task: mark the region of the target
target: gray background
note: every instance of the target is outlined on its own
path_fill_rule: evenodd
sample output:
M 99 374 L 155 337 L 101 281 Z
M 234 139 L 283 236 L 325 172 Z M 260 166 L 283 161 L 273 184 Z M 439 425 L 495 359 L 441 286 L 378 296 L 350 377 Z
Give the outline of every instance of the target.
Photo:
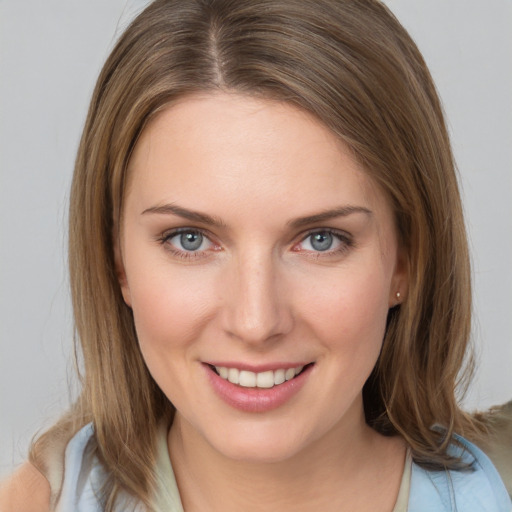
M 25 457 L 28 441 L 36 431 L 56 419 L 76 390 L 72 357 L 72 324 L 66 270 L 66 216 L 68 192 L 77 143 L 96 76 L 118 33 L 145 2 L 120 0 L 0 0 L 0 476 Z M 464 402 L 467 409 L 483 408 L 512 399 L 512 272 L 512 98 L 512 0 L 386 0 L 388 4 L 416 40 L 429 65 L 444 103 L 459 169 L 473 257 L 475 307 L 474 338 L 480 358 L 475 381 Z

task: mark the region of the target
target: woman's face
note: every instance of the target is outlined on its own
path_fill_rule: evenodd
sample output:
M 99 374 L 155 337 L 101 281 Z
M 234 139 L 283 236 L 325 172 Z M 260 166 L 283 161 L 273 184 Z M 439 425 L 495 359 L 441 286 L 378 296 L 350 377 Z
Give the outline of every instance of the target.
M 175 406 L 181 427 L 225 456 L 237 459 L 275 461 L 289 458 L 333 431 L 348 433 L 363 426 L 362 387 L 375 364 L 381 348 L 388 309 L 396 303 L 396 291 L 404 291 L 406 283 L 390 207 L 385 198 L 355 160 L 350 150 L 316 119 L 293 106 L 273 101 L 221 93 L 186 97 L 157 116 L 143 132 L 131 160 L 117 262 L 124 299 L 132 309 L 142 355 L 155 381 Z

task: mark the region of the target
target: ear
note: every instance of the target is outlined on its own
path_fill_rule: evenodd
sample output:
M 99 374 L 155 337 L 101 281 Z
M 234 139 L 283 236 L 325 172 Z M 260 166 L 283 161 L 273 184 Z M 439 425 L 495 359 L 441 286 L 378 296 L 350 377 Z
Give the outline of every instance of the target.
M 399 246 L 397 250 L 397 255 L 395 267 L 391 282 L 388 304 L 390 309 L 402 303 L 407 296 L 409 284 L 409 261 L 408 254 L 403 246 Z
M 113 239 L 114 259 L 116 276 L 121 289 L 121 292 L 123 296 L 124 301 L 131 309 L 131 296 L 127 278 L 126 273 L 125 267 L 122 255 L 121 244 L 121 236 L 118 234 L 114 234 Z

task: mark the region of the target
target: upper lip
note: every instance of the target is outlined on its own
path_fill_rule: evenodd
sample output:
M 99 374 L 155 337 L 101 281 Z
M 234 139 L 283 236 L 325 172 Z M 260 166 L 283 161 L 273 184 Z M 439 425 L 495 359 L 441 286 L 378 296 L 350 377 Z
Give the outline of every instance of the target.
M 313 361 L 285 362 L 276 362 L 261 364 L 251 364 L 244 362 L 222 361 L 204 361 L 204 364 L 219 367 L 233 368 L 259 373 L 267 371 L 275 371 L 281 369 L 295 368 L 301 366 L 305 366 L 313 363 Z

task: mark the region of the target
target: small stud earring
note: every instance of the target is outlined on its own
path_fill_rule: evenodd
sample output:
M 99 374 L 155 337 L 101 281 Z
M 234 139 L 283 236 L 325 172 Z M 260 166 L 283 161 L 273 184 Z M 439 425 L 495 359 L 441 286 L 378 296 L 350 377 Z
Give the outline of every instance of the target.
M 396 292 L 396 296 L 397 300 L 400 300 L 401 296 L 401 293 L 400 292 Z

